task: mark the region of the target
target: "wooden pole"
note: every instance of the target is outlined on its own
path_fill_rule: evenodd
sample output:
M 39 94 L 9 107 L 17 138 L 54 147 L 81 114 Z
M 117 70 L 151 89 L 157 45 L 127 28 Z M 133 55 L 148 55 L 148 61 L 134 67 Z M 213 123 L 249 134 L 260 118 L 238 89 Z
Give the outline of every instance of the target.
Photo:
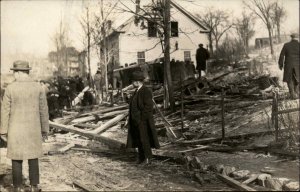
M 165 98 L 168 100 L 165 102 L 165 106 L 169 106 L 168 105 L 170 102 L 170 107 L 173 112 L 175 111 L 175 105 L 173 93 L 173 89 L 171 73 L 170 66 L 170 34 L 171 30 L 170 25 L 170 0 L 164 0 L 164 9 L 165 7 L 164 14 L 164 76 L 165 94 Z
M 183 134 L 184 125 L 183 120 L 183 113 L 184 109 L 183 102 L 183 85 L 182 76 L 182 72 L 180 75 L 181 92 L 181 129 Z
M 274 98 L 274 117 L 275 133 L 275 139 L 276 143 L 278 141 L 278 137 L 279 133 L 277 132 L 279 132 L 278 119 L 278 92 L 275 91 Z
M 226 139 L 225 138 L 225 121 L 224 116 L 225 116 L 224 101 L 224 90 L 222 87 L 222 94 L 221 98 L 222 96 L 221 103 L 221 115 L 222 129 L 222 140 Z

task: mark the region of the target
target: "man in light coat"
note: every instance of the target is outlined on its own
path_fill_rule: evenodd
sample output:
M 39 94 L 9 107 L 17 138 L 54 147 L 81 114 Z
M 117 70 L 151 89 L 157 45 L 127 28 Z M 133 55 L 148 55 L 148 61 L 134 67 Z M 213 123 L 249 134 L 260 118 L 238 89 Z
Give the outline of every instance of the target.
M 287 43 L 285 43 L 281 51 L 278 64 L 279 64 L 279 68 L 280 70 L 284 69 L 283 80 L 283 82 L 287 82 L 291 99 L 297 99 L 299 96 L 299 56 L 300 58 L 299 51 L 299 34 L 294 33 L 292 34 L 291 35 L 291 41 Z
M 39 83 L 32 80 L 29 76 L 30 67 L 28 62 L 24 61 L 15 61 L 11 69 L 14 73 L 15 81 L 9 85 L 7 87 L 4 94 L 1 113 L 1 124 L 0 131 L 1 137 L 7 137 L 7 157 L 12 159 L 12 170 L 14 191 L 23 191 L 22 180 L 22 166 L 23 160 L 28 160 L 29 168 L 29 175 L 31 187 L 31 191 L 39 191 L 38 185 L 39 183 L 39 171 L 38 158 L 43 155 L 42 148 L 42 142 L 43 138 L 46 138 L 49 130 L 48 113 L 48 109 L 47 102 L 44 90 Z

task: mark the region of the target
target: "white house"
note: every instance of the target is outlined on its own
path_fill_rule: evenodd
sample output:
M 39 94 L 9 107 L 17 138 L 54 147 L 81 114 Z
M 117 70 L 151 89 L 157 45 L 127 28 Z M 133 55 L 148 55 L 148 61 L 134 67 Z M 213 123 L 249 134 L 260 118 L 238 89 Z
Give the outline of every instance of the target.
M 107 37 L 107 52 L 109 52 L 110 62 L 115 66 L 125 66 L 125 64 L 134 64 L 132 63 L 140 64 L 154 60 L 163 57 L 162 45 L 161 45 L 157 30 L 154 23 L 145 21 L 145 28 L 135 24 L 135 16 L 133 16 L 117 28 L 112 30 Z M 171 0 L 171 36 L 170 45 L 171 59 L 182 61 L 191 61 L 195 64 L 196 63 L 195 59 L 196 49 L 198 48 L 198 44 L 202 43 L 204 47 L 208 47 L 208 29 L 194 16 L 178 4 Z

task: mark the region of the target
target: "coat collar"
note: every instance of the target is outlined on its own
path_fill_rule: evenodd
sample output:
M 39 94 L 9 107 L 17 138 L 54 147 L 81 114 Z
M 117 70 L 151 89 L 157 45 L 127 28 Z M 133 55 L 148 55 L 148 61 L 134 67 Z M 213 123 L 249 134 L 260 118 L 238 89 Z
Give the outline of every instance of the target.
M 24 77 L 22 78 L 17 79 L 14 81 L 19 82 L 33 82 L 33 79 L 29 77 Z

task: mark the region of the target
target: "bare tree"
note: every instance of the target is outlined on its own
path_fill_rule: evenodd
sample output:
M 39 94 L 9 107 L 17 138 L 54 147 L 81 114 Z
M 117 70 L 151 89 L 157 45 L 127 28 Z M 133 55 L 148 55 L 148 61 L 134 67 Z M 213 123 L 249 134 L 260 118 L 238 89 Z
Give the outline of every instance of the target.
M 57 30 L 52 38 L 54 45 L 56 49 L 56 66 L 58 70 L 58 75 L 66 75 L 67 73 L 66 68 L 67 70 L 67 64 L 68 58 L 67 49 L 68 45 L 69 47 L 70 41 L 68 34 L 68 28 L 66 24 L 64 24 L 62 20 L 61 21 Z
M 217 9 L 216 11 L 213 7 L 209 7 L 205 12 L 203 15 L 201 15 L 197 14 L 197 16 L 202 22 L 206 24 L 210 31 L 208 35 L 209 35 L 209 48 L 211 53 L 213 54 L 213 42 L 215 42 L 215 49 L 218 50 L 219 46 L 219 42 L 221 38 L 225 33 L 225 32 L 229 30 L 233 25 L 229 20 L 230 14 L 226 11 Z
M 254 13 L 248 14 L 244 11 L 243 12 L 241 18 L 236 19 L 234 26 L 234 28 L 235 28 L 240 40 L 242 43 L 244 51 L 245 54 L 248 55 L 249 44 L 249 40 L 254 36 L 255 32 L 254 30 L 255 18 L 253 14 Z
M 280 43 L 281 41 L 280 34 L 281 36 L 281 26 L 282 20 L 283 22 L 285 18 L 286 20 L 286 13 L 287 15 L 286 11 L 282 5 L 280 5 L 278 1 L 276 1 L 273 8 L 273 13 L 272 17 L 273 23 L 276 29 L 276 34 L 278 42 Z
M 80 23 L 84 33 L 84 38 L 83 42 L 86 50 L 87 50 L 87 55 L 88 67 L 89 73 L 88 78 L 88 82 L 90 87 L 94 87 L 93 78 L 92 80 L 91 73 L 90 57 L 91 43 L 91 29 L 90 12 L 88 7 L 86 7 L 86 12 L 85 16 L 81 18 Z
M 271 54 L 274 55 L 273 42 L 273 38 L 272 34 L 273 28 L 272 16 L 274 8 L 275 5 L 273 1 L 267 0 L 246 0 L 248 1 L 243 1 L 244 5 L 247 7 L 255 14 L 261 19 L 266 26 L 268 31 L 269 36 L 269 40 L 270 44 Z
M 93 43 L 95 46 L 97 50 L 97 54 L 100 60 L 100 65 L 104 65 L 103 70 L 104 68 L 103 74 L 105 77 L 105 91 L 108 92 L 108 65 L 112 60 L 112 58 L 114 54 L 117 50 L 115 48 L 111 49 L 110 50 L 107 41 L 107 39 L 109 34 L 112 30 L 112 22 L 110 19 L 110 17 L 113 12 L 118 4 L 118 0 L 112 5 L 113 4 L 108 4 L 104 5 L 103 0 L 101 0 L 99 5 L 100 11 L 99 9 L 99 13 L 95 13 L 93 17 L 92 35 L 93 39 Z

